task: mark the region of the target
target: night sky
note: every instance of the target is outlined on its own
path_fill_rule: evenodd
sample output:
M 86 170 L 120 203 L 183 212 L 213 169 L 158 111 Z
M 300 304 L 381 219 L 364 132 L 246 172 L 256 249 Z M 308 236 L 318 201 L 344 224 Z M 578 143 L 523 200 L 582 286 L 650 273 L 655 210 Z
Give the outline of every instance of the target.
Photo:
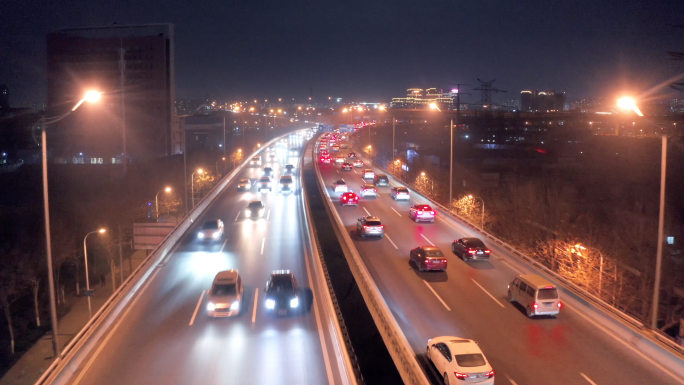
M 120 24 L 171 22 L 176 26 L 176 89 L 178 98 L 203 98 L 208 91 L 212 98 L 241 99 L 285 98 L 303 101 L 313 87 L 314 98 L 341 97 L 346 101 L 385 101 L 403 95 L 409 87 L 434 87 L 448 89 L 455 83 L 467 83 L 463 91 L 477 86 L 476 77 L 485 80 L 497 79 L 495 86 L 510 93 L 494 97 L 497 102 L 518 98 L 520 90 L 532 88 L 567 91 L 569 100 L 585 97 L 611 97 L 622 91 L 640 92 L 684 71 L 684 63 L 670 60 L 666 52 L 684 50 L 684 0 L 509 1 L 497 0 L 461 1 L 385 1 L 202 1 L 2 0 L 0 4 L 0 83 L 8 83 L 13 107 L 27 106 L 29 101 L 44 102 L 46 93 L 45 34 L 59 29 Z M 477 101 L 480 93 L 474 92 L 466 101 Z

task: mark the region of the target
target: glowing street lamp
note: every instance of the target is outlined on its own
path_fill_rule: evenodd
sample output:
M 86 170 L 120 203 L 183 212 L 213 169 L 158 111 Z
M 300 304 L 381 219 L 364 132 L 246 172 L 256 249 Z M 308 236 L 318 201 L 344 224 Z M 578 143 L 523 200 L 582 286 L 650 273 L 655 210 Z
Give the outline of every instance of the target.
M 156 216 L 156 220 L 158 221 L 159 216 L 158 201 L 158 197 L 159 193 L 163 192 L 167 192 L 168 193 L 172 191 L 171 187 L 166 187 L 165 189 L 158 192 L 155 196 L 155 200 Z
M 618 98 L 617 105 L 620 109 L 627 110 L 631 110 L 635 112 L 638 116 L 644 116 L 643 114 L 636 105 L 636 103 L 634 99 L 630 97 L 623 97 L 619 99 Z
M 440 112 L 442 112 L 438 105 L 435 103 L 430 103 L 430 105 L 429 105 L 431 109 L 435 109 L 439 111 Z

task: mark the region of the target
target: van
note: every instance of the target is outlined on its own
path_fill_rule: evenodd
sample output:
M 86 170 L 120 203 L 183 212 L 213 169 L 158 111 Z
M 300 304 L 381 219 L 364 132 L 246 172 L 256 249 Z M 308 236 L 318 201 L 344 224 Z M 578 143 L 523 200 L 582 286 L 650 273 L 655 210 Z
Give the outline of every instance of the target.
M 525 308 L 527 316 L 531 318 L 540 315 L 548 315 L 555 316 L 559 313 L 562 306 L 559 292 L 556 286 L 544 278 L 537 275 L 529 274 L 517 276 L 508 286 L 508 300 L 511 302 L 517 302 Z

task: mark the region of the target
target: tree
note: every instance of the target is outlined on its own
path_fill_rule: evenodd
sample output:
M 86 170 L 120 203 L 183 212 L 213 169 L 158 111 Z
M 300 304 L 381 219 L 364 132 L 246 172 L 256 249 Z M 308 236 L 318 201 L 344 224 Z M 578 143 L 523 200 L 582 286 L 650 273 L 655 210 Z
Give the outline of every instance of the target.
M 19 262 L 22 256 L 19 249 L 15 248 L 0 256 L 0 306 L 2 306 L 8 327 L 10 339 L 10 351 L 13 356 L 15 352 L 15 338 L 14 329 L 12 321 L 12 304 L 21 298 L 25 283 L 19 271 Z

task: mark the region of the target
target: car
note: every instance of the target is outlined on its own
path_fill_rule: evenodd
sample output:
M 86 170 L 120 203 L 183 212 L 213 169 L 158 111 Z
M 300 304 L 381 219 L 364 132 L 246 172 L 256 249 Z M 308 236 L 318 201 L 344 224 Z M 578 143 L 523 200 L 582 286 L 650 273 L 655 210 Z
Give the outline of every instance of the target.
M 517 302 L 526 309 L 526 315 L 530 318 L 540 315 L 544 315 L 557 316 L 562 308 L 559 291 L 553 283 L 540 276 L 532 274 L 524 274 L 516 277 L 508 286 L 508 300 L 511 302 Z
M 348 153 L 347 157 L 350 158 L 356 158 L 357 156 L 357 154 L 353 152 L 349 152 L 351 153 Z
M 364 167 L 364 162 L 362 160 L 358 159 L 353 161 L 353 166 L 356 168 L 360 168 Z
M 387 176 L 388 175 L 380 174 L 376 174 L 374 178 L 374 184 L 379 187 L 389 186 L 389 180 Z
M 271 274 L 266 283 L 265 292 L 265 307 L 268 312 L 279 316 L 290 314 L 299 310 L 300 306 L 299 291 L 298 285 L 293 273 L 288 270 L 276 270 Z
M 347 193 L 343 193 L 340 197 L 340 203 L 342 206 L 351 205 L 358 206 L 359 196 L 353 192 L 345 192 Z
M 257 218 L 263 217 L 265 209 L 265 206 L 262 201 L 261 201 L 255 200 L 257 201 L 253 201 L 249 202 L 245 210 L 245 215 L 246 217 Z
M 286 164 L 284 168 L 284 172 L 287 174 L 292 174 L 294 172 L 295 166 L 291 164 Z
M 362 176 L 363 179 L 374 179 L 375 177 L 375 173 L 370 169 L 364 169 Z
M 290 149 L 289 154 L 291 156 L 296 156 L 298 155 L 298 151 L 295 149 Z
M 268 155 L 269 159 L 269 162 L 271 162 L 275 161 L 276 157 L 277 156 L 273 153 L 272 153 Z
M 479 238 L 461 238 L 452 242 L 452 252 L 460 257 L 464 260 L 479 260 L 488 261 L 491 252 Z
M 340 146 L 338 145 L 333 145 L 331 148 L 331 152 L 339 152 L 340 150 Z
M 409 190 L 405 187 L 393 187 L 390 191 L 390 197 L 395 200 L 410 200 L 410 194 Z
M 342 156 L 339 156 L 335 157 L 335 163 L 344 163 L 346 159 L 344 159 L 346 158 Z
M 245 191 L 251 189 L 252 184 L 251 183 L 249 179 L 240 179 L 238 182 L 237 186 L 237 190 L 240 191 Z
M 244 289 L 242 284 L 242 280 L 237 270 L 231 269 L 232 270 L 221 271 L 216 275 L 213 281 L 212 286 L 208 293 L 207 314 L 211 317 L 231 317 L 239 314 L 241 306 Z
M 420 246 L 410 250 L 410 261 L 413 262 L 419 271 L 423 271 L 436 270 L 445 271 L 447 267 L 447 260 L 439 248 L 432 246 Z
M 294 186 L 293 179 L 291 175 L 281 175 L 279 183 L 280 191 L 283 195 L 284 194 L 292 193 L 293 191 Z
M 207 220 L 202 224 L 201 228 L 198 233 L 198 239 L 202 241 L 220 241 L 224 234 L 224 223 L 219 219 L 210 219 L 212 220 Z
M 458 337 L 450 336 L 442 336 L 427 340 L 427 344 L 426 355 L 428 359 L 434 366 L 443 379 L 444 384 L 475 383 L 483 385 L 494 385 L 495 373 L 492 367 L 475 341 Z
M 265 167 L 262 172 L 262 176 L 269 176 L 269 177 L 274 175 L 274 170 L 270 167 Z
M 272 191 L 272 183 L 270 177 L 266 176 L 262 176 L 259 180 L 258 185 L 258 191 L 261 191 L 267 189 L 268 191 Z
M 342 162 L 341 169 L 343 171 L 351 171 L 353 169 L 353 165 L 352 164 L 348 162 L 344 162 L 343 164 Z
M 250 161 L 250 165 L 255 166 L 260 166 L 262 163 L 262 157 L 260 156 L 254 156 Z
M 377 190 L 373 184 L 363 184 L 360 189 L 360 193 L 359 195 L 363 197 L 369 196 L 373 195 L 371 196 L 377 197 Z
M 374 216 L 365 216 L 367 217 L 362 217 L 357 220 L 357 232 L 360 237 L 375 236 L 384 237 L 384 226 L 381 222 L 379 218 Z
M 415 221 L 415 222 L 426 221 L 434 223 L 435 219 L 435 211 L 428 205 L 421 204 L 417 204 L 410 208 L 409 217 Z
M 334 192 L 348 192 L 348 188 L 346 182 L 342 180 L 338 180 L 334 182 L 333 181 L 332 188 Z
M 326 155 L 322 155 L 320 158 L 320 163 L 329 164 L 331 163 L 331 157 Z
M 329 151 L 323 150 L 325 151 L 321 151 L 320 154 L 322 156 L 327 156 L 331 155 L 327 152 Z

